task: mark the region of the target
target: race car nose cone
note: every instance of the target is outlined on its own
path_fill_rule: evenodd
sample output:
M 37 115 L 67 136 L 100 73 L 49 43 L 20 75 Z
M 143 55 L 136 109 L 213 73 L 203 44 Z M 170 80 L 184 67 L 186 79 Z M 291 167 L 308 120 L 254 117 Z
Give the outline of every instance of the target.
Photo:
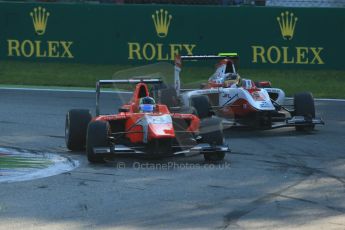
M 174 129 L 172 124 L 150 124 L 149 127 L 149 132 L 150 138 L 148 139 L 157 138 L 164 138 L 171 137 L 171 138 L 175 137 L 175 134 Z

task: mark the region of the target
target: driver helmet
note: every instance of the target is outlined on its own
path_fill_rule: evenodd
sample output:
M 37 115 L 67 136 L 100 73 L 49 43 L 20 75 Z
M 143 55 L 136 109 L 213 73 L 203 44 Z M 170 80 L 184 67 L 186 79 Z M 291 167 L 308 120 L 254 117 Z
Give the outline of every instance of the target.
M 144 97 L 140 99 L 139 105 L 139 109 L 140 111 L 145 113 L 149 112 L 153 112 L 155 107 L 155 101 L 152 97 L 146 96 L 148 97 Z
M 228 73 L 225 79 L 224 84 L 226 87 L 235 86 L 240 86 L 241 84 L 241 78 L 239 74 L 237 73 Z

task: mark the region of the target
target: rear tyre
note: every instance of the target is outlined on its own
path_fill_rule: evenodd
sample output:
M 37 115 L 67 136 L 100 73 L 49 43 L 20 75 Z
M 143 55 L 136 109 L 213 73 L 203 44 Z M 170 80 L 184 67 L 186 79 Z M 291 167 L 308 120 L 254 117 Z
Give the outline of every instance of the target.
M 199 96 L 195 96 L 191 97 L 190 102 L 191 102 L 191 106 L 194 107 L 197 112 L 198 117 L 201 119 L 211 117 L 211 108 L 210 104 L 209 99 L 206 95 L 197 95 Z
M 223 128 L 221 121 L 221 119 L 217 118 L 209 118 L 202 120 L 200 130 L 203 142 L 211 145 L 224 145 Z M 204 157 L 205 161 L 210 162 L 218 162 L 223 160 L 225 156 L 225 152 L 211 152 L 213 153 L 208 153 L 204 154 Z
M 196 110 L 193 106 L 189 107 L 185 106 L 183 106 L 176 112 L 183 114 L 190 114 L 198 116 L 196 115 L 198 115 Z
M 176 91 L 173 87 L 168 87 L 166 88 L 160 89 L 158 93 L 159 103 L 162 104 L 166 105 L 168 108 L 173 107 L 175 107 L 179 105 L 179 102 L 178 97 Z
M 98 121 L 94 121 L 96 122 L 91 122 L 88 127 L 87 134 L 86 146 L 88 161 L 91 163 L 103 163 L 104 161 L 103 157 L 96 154 L 95 155 L 94 148 L 97 147 L 109 147 L 109 143 L 108 136 L 110 131 L 110 127 L 108 122 Z
M 303 92 L 294 95 L 294 105 L 295 111 L 294 115 L 297 116 L 303 116 L 307 118 L 307 119 L 311 119 L 315 118 L 315 109 L 314 100 L 312 94 L 309 92 Z M 296 131 L 310 131 L 314 130 L 315 125 L 304 125 L 302 126 L 295 126 Z
M 72 109 L 66 114 L 65 125 L 65 140 L 67 148 L 73 151 L 81 150 L 85 149 L 86 138 L 86 134 L 88 125 L 92 118 L 92 117 L 89 110 L 79 109 Z

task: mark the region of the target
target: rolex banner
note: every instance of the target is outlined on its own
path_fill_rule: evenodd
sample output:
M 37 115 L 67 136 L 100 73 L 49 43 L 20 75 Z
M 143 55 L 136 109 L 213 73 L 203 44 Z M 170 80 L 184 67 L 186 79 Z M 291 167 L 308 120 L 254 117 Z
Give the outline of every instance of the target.
M 244 68 L 289 68 L 312 69 L 345 69 L 342 56 L 345 52 L 345 8 L 297 8 L 192 6 L 148 5 L 86 4 L 43 4 L 0 3 L 0 60 L 22 60 L 26 61 L 63 62 L 106 64 L 144 64 L 162 61 L 172 61 L 176 54 L 188 55 L 215 54 L 222 52 L 237 52 L 240 56 L 240 65 Z

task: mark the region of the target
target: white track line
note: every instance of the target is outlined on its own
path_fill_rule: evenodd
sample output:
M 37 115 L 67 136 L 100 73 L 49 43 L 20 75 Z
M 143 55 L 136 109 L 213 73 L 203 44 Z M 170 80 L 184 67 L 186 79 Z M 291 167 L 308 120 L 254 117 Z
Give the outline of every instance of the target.
M 63 89 L 45 88 L 34 88 L 8 87 L 1 87 L 0 85 L 0 90 L 8 90 L 27 91 L 37 91 L 56 92 L 69 92 L 88 93 L 95 93 L 95 90 L 79 89 L 81 90 L 75 89 Z M 345 102 L 345 99 L 339 99 L 321 98 L 315 98 L 316 101 L 330 101 L 341 102 Z M 115 91 L 102 91 L 102 93 L 121 93 L 132 94 L 132 92 L 117 90 Z M 285 99 L 292 99 L 294 98 L 288 97 Z

